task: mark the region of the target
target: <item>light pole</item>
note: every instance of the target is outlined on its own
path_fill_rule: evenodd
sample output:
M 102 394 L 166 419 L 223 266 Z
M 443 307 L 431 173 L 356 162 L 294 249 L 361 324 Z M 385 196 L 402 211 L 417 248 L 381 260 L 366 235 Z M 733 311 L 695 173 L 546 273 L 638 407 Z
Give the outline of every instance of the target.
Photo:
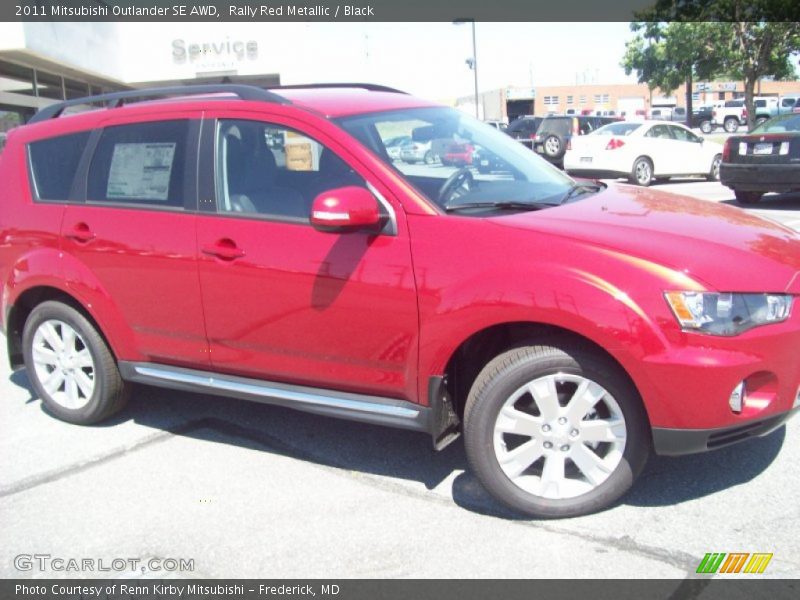
M 479 113 L 479 102 L 478 81 L 477 58 L 475 19 L 457 19 L 453 21 L 453 25 L 460 25 L 466 23 L 471 23 L 472 43 L 473 54 L 471 59 L 467 59 L 466 63 L 473 72 L 474 78 L 474 91 L 475 113 L 476 118 L 480 118 Z

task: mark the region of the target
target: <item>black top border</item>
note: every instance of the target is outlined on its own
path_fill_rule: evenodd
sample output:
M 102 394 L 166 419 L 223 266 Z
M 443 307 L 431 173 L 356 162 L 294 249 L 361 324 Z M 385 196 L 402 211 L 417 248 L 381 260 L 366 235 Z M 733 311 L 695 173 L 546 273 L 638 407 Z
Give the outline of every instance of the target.
M 0 21 L 46 22 L 50 21 L 127 22 L 310 22 L 441 22 L 464 21 L 499 22 L 571 22 L 656 20 L 676 20 L 699 21 L 800 21 L 800 3 L 796 0 L 495 0 L 483 0 L 324 0 L 4 0 L 0 5 Z

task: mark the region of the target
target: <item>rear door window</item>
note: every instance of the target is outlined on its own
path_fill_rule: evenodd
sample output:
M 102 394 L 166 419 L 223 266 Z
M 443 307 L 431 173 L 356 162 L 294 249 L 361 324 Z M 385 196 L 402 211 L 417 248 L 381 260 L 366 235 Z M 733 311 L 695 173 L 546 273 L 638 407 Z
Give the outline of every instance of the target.
M 190 125 L 190 120 L 172 120 L 107 127 L 103 132 L 93 156 L 88 176 L 87 201 L 125 205 L 131 204 L 157 208 L 182 209 L 188 200 L 185 191 L 188 186 L 185 178 L 191 172 L 188 153 Z
M 31 176 L 34 192 L 34 197 L 38 200 L 65 201 L 69 199 L 70 193 L 80 161 L 90 135 L 89 131 L 50 138 L 30 143 L 28 147 L 28 152 Z

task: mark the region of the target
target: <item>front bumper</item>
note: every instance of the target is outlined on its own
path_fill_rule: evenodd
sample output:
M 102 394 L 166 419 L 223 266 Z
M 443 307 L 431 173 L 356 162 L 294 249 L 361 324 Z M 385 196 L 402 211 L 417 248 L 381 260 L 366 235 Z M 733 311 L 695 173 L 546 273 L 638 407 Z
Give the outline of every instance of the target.
M 787 192 L 800 189 L 800 164 L 744 164 L 722 163 L 720 167 L 720 180 L 722 184 L 732 189 L 744 191 L 775 192 Z
M 764 436 L 776 430 L 800 410 L 798 406 L 792 410 L 740 425 L 713 429 L 686 429 L 652 428 L 654 450 L 658 455 L 675 456 L 703 452 L 725 447 L 751 438 Z

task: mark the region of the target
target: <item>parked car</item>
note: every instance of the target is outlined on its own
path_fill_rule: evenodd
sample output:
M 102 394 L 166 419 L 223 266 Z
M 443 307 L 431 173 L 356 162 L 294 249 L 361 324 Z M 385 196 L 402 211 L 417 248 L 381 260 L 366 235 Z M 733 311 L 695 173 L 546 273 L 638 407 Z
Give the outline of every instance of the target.
M 426 164 L 434 164 L 439 158 L 432 148 L 431 141 L 424 142 L 410 141 L 402 145 L 400 149 L 400 159 L 405 162 L 411 164 L 423 162 Z
M 670 121 L 675 122 L 685 123 L 687 119 L 687 113 L 685 107 L 674 106 L 676 107 L 658 107 L 650 109 L 648 116 L 648 120 Z
M 473 164 L 473 154 L 476 148 L 471 144 L 466 142 L 456 141 L 449 143 L 440 158 L 442 165 L 464 167 Z
M 714 108 L 712 112 L 715 126 L 721 126 L 727 133 L 735 133 L 740 126 L 746 126 L 747 122 L 747 111 L 744 99 L 735 99 L 726 101 L 723 106 Z
M 619 121 L 621 119 L 614 117 L 582 116 L 555 116 L 545 118 L 541 123 L 534 137 L 533 144 L 534 151 L 540 154 L 549 161 L 559 166 L 563 165 L 564 154 L 569 146 L 571 139 L 575 137 L 585 135 L 611 122 Z
M 400 160 L 402 148 L 403 146 L 412 142 L 411 136 L 404 135 L 391 138 L 385 144 L 386 151 L 389 157 L 394 160 Z
M 774 116 L 780 113 L 780 102 L 778 97 L 754 97 L 755 125 L 759 125 Z
M 778 114 L 789 114 L 793 112 L 800 112 L 800 94 L 787 94 L 780 97 L 780 102 L 778 112 Z
M 533 139 L 539 126 L 544 117 L 530 116 L 522 116 L 510 123 L 506 131 L 507 134 L 530 149 L 533 149 Z
M 701 175 L 710 180 L 717 180 L 719 176 L 719 167 L 722 157 L 722 146 L 695 135 L 691 130 L 677 123 L 655 122 L 636 123 L 630 122 L 608 124 L 586 136 L 574 139 L 564 158 L 564 168 L 570 174 L 583 177 L 625 177 L 637 185 L 648 186 L 655 180 L 664 180 L 674 176 L 688 176 Z
M 699 128 L 704 133 L 710 133 L 715 129 L 715 125 L 713 115 L 713 106 L 707 105 L 709 106 L 700 106 L 692 110 L 691 127 L 694 128 Z
M 505 131 L 507 129 L 508 125 L 506 122 L 498 120 L 486 120 L 485 123 L 501 131 Z
M 725 143 L 720 173 L 722 184 L 732 189 L 738 202 L 744 204 L 753 204 L 759 202 L 764 194 L 770 192 L 787 192 L 800 190 L 800 114 L 793 113 L 777 116 L 756 127 L 747 135 L 728 138 Z
M 775 430 L 800 407 L 797 349 L 800 344 L 800 312 L 791 308 L 799 292 L 800 237 L 786 228 L 729 206 L 624 186 L 575 181 L 505 135 L 461 112 L 379 86 L 297 89 L 214 85 L 121 92 L 57 103 L 40 110 L 27 125 L 14 129 L 0 158 L 0 318 L 12 369 L 22 369 L 50 415 L 84 426 L 104 421 L 123 407 L 135 383 L 227 396 L 427 433 L 438 450 L 463 434 L 470 469 L 496 499 L 525 514 L 552 518 L 584 514 L 612 506 L 631 487 L 651 452 L 675 456 L 724 446 Z M 396 123 L 413 123 L 412 141 L 466 140 L 510 165 L 514 177 L 483 177 L 471 170 L 390 161 L 384 147 Z M 65 109 L 93 102 L 108 107 L 64 116 Z M 285 139 L 281 149 L 267 147 L 269 137 Z M 284 167 L 277 167 L 274 152 L 285 153 Z

